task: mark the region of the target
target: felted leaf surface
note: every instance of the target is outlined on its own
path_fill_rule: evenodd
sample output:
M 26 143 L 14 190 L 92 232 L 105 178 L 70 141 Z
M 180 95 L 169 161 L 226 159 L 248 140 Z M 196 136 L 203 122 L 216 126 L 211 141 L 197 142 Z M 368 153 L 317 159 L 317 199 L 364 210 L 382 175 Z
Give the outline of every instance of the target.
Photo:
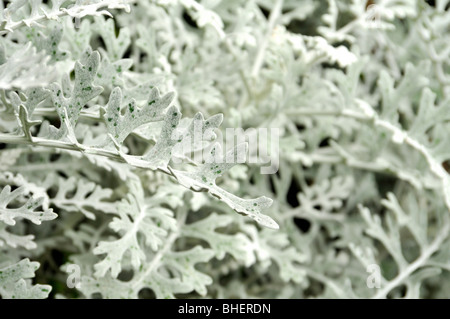
M 31 285 L 28 279 L 35 277 L 35 272 L 39 267 L 39 262 L 32 262 L 28 259 L 24 259 L 17 263 L 0 269 L 0 294 L 3 299 L 42 299 L 47 298 L 52 288 L 50 285 Z
M 31 197 L 24 202 L 21 197 L 25 192 L 25 187 L 22 186 L 12 191 L 11 187 L 7 185 L 0 191 L 0 221 L 12 226 L 16 224 L 16 219 L 26 219 L 39 226 L 44 221 L 55 219 L 57 216 L 52 209 L 48 209 L 40 210 L 39 207 L 43 204 L 44 200 L 42 197 L 38 198 Z

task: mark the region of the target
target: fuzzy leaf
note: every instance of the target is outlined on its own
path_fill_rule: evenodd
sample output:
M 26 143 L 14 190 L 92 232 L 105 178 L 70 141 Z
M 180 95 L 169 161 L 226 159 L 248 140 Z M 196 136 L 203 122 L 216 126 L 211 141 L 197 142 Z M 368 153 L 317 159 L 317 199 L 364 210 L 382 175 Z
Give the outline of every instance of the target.
M 264 196 L 253 199 L 242 199 L 228 192 L 216 185 L 216 179 L 221 176 L 229 169 L 235 165 L 237 160 L 242 160 L 242 154 L 246 154 L 247 144 L 239 144 L 235 149 L 228 152 L 225 157 L 220 153 L 222 152 L 220 144 L 216 144 L 212 149 L 205 163 L 192 172 L 184 172 L 172 169 L 171 171 L 181 185 L 196 191 L 206 191 L 223 201 L 240 214 L 245 215 L 255 220 L 263 226 L 274 229 L 279 229 L 278 224 L 270 217 L 262 214 L 261 210 L 268 207 L 272 204 L 272 200 Z
M 51 202 L 58 207 L 68 212 L 80 212 L 88 218 L 91 219 L 96 219 L 93 210 L 99 210 L 111 213 L 116 211 L 115 204 L 109 201 L 113 190 L 103 188 L 92 182 L 88 182 L 82 179 L 71 177 L 67 179 L 59 178 L 55 181 L 53 176 L 50 176 L 48 180 L 45 183 L 47 188 L 51 188 L 55 183 L 58 189 L 55 196 L 51 198 Z M 69 193 L 73 193 L 70 196 Z
M 170 104 L 174 97 L 174 93 L 169 93 L 161 97 L 158 89 L 154 87 L 151 91 L 147 103 L 141 108 L 136 105 L 136 102 L 133 98 L 125 107 L 125 114 L 121 116 L 122 104 L 122 93 L 120 88 L 115 88 L 111 93 L 104 117 L 109 133 L 116 139 L 118 143 L 122 143 L 131 132 L 138 127 L 148 122 L 160 120 L 162 111 Z
M 8 58 L 4 63 L 0 65 L 0 89 L 11 89 L 18 88 L 22 90 L 37 87 L 42 87 L 53 81 L 57 77 L 57 72 L 53 66 L 48 66 L 48 57 L 42 52 L 37 53 L 35 48 L 29 43 L 25 45 L 13 55 Z
M 89 55 L 84 64 L 77 62 L 75 64 L 75 79 L 72 90 L 69 97 L 66 98 L 60 84 L 55 83 L 50 86 L 52 100 L 55 107 L 62 122 L 68 121 L 72 127 L 75 127 L 82 109 L 88 101 L 100 94 L 103 90 L 102 88 L 94 85 L 93 83 L 100 61 L 100 57 L 98 52 L 94 52 Z
M 4 268 L 0 268 L 0 295 L 5 299 L 42 299 L 47 298 L 52 288 L 50 285 L 31 285 L 27 279 L 35 277 L 35 272 L 39 267 L 39 262 L 32 262 L 28 259 L 24 259 L 13 265 Z
M 26 203 L 20 203 L 17 208 L 10 208 L 13 203 L 21 202 L 20 198 L 25 192 L 25 187 L 23 186 L 11 191 L 11 187 L 7 184 L 0 193 L 0 220 L 8 225 L 16 225 L 16 219 L 27 219 L 39 226 L 44 221 L 55 219 L 57 216 L 52 209 L 39 210 L 39 207 L 43 204 L 44 200 L 42 197 L 38 198 L 31 197 L 24 202 Z

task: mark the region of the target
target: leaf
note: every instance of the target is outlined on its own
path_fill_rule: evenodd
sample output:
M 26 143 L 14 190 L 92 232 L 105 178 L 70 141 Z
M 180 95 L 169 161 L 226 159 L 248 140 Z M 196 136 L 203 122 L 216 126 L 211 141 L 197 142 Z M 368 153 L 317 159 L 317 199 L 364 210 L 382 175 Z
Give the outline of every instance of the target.
M 0 185 L 12 185 L 23 188 L 23 195 L 28 196 L 33 196 L 37 198 L 43 198 L 43 202 L 42 205 L 46 210 L 49 206 L 49 201 L 47 193 L 45 188 L 30 182 L 26 179 L 20 174 L 14 174 L 10 172 L 2 172 L 0 175 Z M 19 151 L 23 151 L 20 149 L 12 149 L 9 151 Z
M 205 120 L 201 113 L 196 114 L 187 128 L 177 131 L 180 124 L 181 113 L 174 107 L 170 107 L 166 113 L 161 129 L 159 137 L 155 145 L 141 158 L 155 167 L 166 169 L 172 156 L 178 156 L 182 159 L 186 159 L 185 153 L 189 154 L 196 151 L 202 150 L 204 146 L 203 144 L 204 140 L 214 140 L 216 136 L 213 131 L 221 124 L 223 117 L 220 113 Z
M 137 211 L 142 203 L 142 196 L 138 205 L 134 202 L 124 203 L 126 205 L 135 205 L 130 216 L 136 216 L 136 212 L 140 214 L 133 223 L 125 223 L 125 217 L 113 222 L 112 226 L 118 231 L 126 229 L 124 236 L 115 243 L 118 251 L 112 250 L 112 243 L 100 243 L 96 253 L 105 253 L 109 256 L 118 258 L 111 261 L 107 257 L 102 261 L 96 264 L 96 276 L 85 276 L 82 281 L 80 290 L 87 296 L 100 292 L 104 298 L 137 298 L 139 292 L 145 289 L 151 289 L 155 294 L 157 298 L 174 298 L 174 294 L 196 292 L 203 296 L 207 294 L 206 286 L 212 283 L 212 278 L 195 268 L 196 264 L 207 262 L 215 255 L 211 249 L 206 249 L 200 246 L 196 246 L 191 249 L 180 251 L 175 251 L 173 246 L 179 235 L 177 231 L 185 218 L 187 212 L 184 206 L 178 208 L 177 215 L 177 224 L 173 226 L 171 216 L 167 215 L 161 219 L 162 215 L 151 209 Z M 132 278 L 126 282 L 113 278 L 121 271 L 124 258 L 124 252 L 130 249 L 132 266 L 134 270 Z M 161 236 L 162 244 L 156 246 L 157 250 L 145 249 L 148 245 L 155 245 L 152 241 L 147 240 Z M 133 246 L 136 242 L 136 231 L 145 232 L 146 242 L 138 241 L 140 247 Z M 161 231 L 155 234 L 147 233 L 147 231 L 155 231 L 154 224 L 158 219 L 161 221 L 160 228 L 169 232 Z M 139 258 L 144 258 L 149 261 L 142 264 L 136 269 L 139 264 Z M 111 276 L 105 272 L 111 268 Z M 138 191 L 136 195 L 141 196 L 138 189 L 131 188 Z M 151 216 L 151 218 L 145 221 L 145 216 Z M 124 217 L 125 211 L 120 216 Z
M 63 36 L 63 42 L 67 43 L 70 47 L 69 52 L 68 52 L 73 59 L 77 59 L 81 58 L 83 54 L 89 46 L 89 42 L 92 35 L 91 25 L 90 21 L 84 20 L 80 23 L 76 20 L 74 21 L 70 19 L 65 19 L 63 29 L 64 29 Z
M 219 15 L 217 15 L 214 11 L 206 9 L 203 5 L 198 2 L 194 0 L 180 0 L 180 2 L 185 8 L 190 15 L 197 23 L 198 27 L 202 28 L 206 26 L 210 26 L 217 32 L 220 37 L 224 37 L 224 30 L 223 32 L 224 25 Z
M 229 226 L 234 221 L 231 215 L 219 215 L 215 213 L 211 213 L 208 217 L 196 222 L 185 226 L 182 230 L 183 236 L 201 239 L 208 243 L 214 252 L 216 257 L 220 260 L 224 258 L 227 253 L 233 256 L 236 260 L 241 261 L 248 267 L 256 262 L 252 246 L 252 244 L 248 237 L 241 233 L 239 233 L 232 235 L 222 233 L 215 231 L 219 228 Z
M 319 184 L 312 185 L 311 187 L 304 188 L 301 193 L 298 194 L 299 205 L 301 211 L 309 212 L 319 210 L 319 212 L 329 213 L 336 209 L 341 208 L 345 199 L 349 196 L 354 186 L 354 180 L 350 177 L 339 177 L 334 178 L 331 180 L 326 179 Z
M 0 34 L 4 34 L 12 31 L 22 25 L 30 26 L 35 25 L 39 25 L 38 21 L 45 18 L 51 20 L 59 20 L 60 16 L 65 15 L 75 18 L 81 18 L 87 16 L 112 15 L 106 10 L 102 10 L 103 8 L 114 9 L 122 9 L 129 13 L 130 7 L 127 0 L 98 0 L 94 2 L 81 2 L 77 0 L 52 0 L 52 8 L 50 8 L 39 0 L 24 1 L 22 0 L 17 0 L 10 3 L 4 11 L 1 21 L 3 26 L 0 30 Z M 25 14 L 23 13 L 31 10 L 31 14 Z
M 312 51 L 311 54 L 315 57 L 323 55 L 333 63 L 337 63 L 341 67 L 346 67 L 352 64 L 357 61 L 356 56 L 344 46 L 334 47 L 328 44 L 324 38 L 317 36 L 313 37 L 307 36 L 303 36 L 304 41 L 307 48 Z
M 37 244 L 33 241 L 35 236 L 33 235 L 25 235 L 23 236 L 15 234 L 12 233 L 7 230 L 7 225 L 2 223 L 0 223 L 0 247 L 5 248 L 4 244 L 8 245 L 10 247 L 15 248 L 22 247 L 29 250 L 37 248 Z
M 237 161 L 242 160 L 242 155 L 246 154 L 247 144 L 240 144 L 230 151 L 224 156 L 220 153 L 222 152 L 220 144 L 215 144 L 205 162 L 192 172 L 184 172 L 169 168 L 172 173 L 177 179 L 180 184 L 196 191 L 206 191 L 223 201 L 237 212 L 253 219 L 263 226 L 274 229 L 279 229 L 278 224 L 270 217 L 262 214 L 261 210 L 268 207 L 272 204 L 272 200 L 264 196 L 253 199 L 242 199 L 228 192 L 216 185 L 216 179 L 224 174 L 230 168 L 237 164 Z
M 11 149 L 1 150 L 0 153 L 0 171 L 5 171 L 10 167 L 15 164 L 18 158 L 20 157 L 22 151 L 23 150 L 15 148 L 17 149 Z
M 114 62 L 111 62 L 106 54 L 102 54 L 102 60 L 94 83 L 101 86 L 106 87 L 111 87 L 117 86 L 124 87 L 125 83 L 123 77 L 124 72 L 129 70 L 133 63 L 133 59 L 121 59 Z
M 16 225 L 16 218 L 23 219 L 21 218 L 27 219 L 37 225 L 40 225 L 42 221 L 53 220 L 58 216 L 51 209 L 37 210 L 44 203 L 44 198 L 41 197 L 37 198 L 31 197 L 23 203 L 18 208 L 10 208 L 11 204 L 16 203 L 25 192 L 25 187 L 23 186 L 11 191 L 11 187 L 7 184 L 0 193 L 0 221 L 2 221 L 8 225 Z
M 168 269 L 173 269 L 179 273 L 182 283 L 187 283 L 192 290 L 195 291 L 202 296 L 205 296 L 207 292 L 206 286 L 212 283 L 211 277 L 195 269 L 195 264 L 202 262 L 208 262 L 214 255 L 214 251 L 210 249 L 206 249 L 199 246 L 197 246 L 189 250 L 180 252 L 173 252 L 167 255 L 163 260 Z M 165 291 L 161 291 L 158 295 L 162 295 Z
M 197 263 L 209 261 L 214 255 L 213 251 L 197 246 L 188 251 L 168 253 L 163 261 L 159 261 L 156 263 L 148 263 L 138 271 L 130 281 L 124 282 L 108 277 L 95 278 L 86 276 L 82 278 L 81 287 L 80 291 L 88 297 L 95 293 L 100 293 L 103 298 L 113 299 L 126 298 L 124 299 L 138 298 L 138 292 L 144 289 L 149 289 L 153 291 L 157 299 L 171 299 L 175 297 L 175 294 L 183 294 L 195 291 L 202 295 L 206 295 L 206 286 L 212 283 L 212 278 L 204 274 L 194 268 Z M 171 278 L 163 271 L 167 267 L 177 273 L 176 277 Z
M 400 232 L 398 225 L 397 226 L 389 216 L 387 219 L 388 230 L 385 230 L 382 225 L 381 220 L 377 215 L 373 216 L 367 208 L 360 207 L 361 214 L 366 222 L 368 226 L 366 233 L 370 236 L 380 241 L 386 248 L 400 268 L 400 272 L 406 267 L 407 263 L 404 257 L 401 249 Z
M 306 256 L 300 252 L 294 247 L 290 245 L 290 242 L 286 234 L 281 232 L 274 233 L 265 229 L 259 235 L 260 241 L 256 250 L 256 253 L 261 260 L 263 265 L 267 265 L 272 262 L 278 265 L 279 272 L 281 279 L 285 282 L 293 281 L 297 283 L 300 283 L 305 280 L 306 271 L 298 266 L 306 262 Z
M 100 56 L 98 52 L 87 53 L 84 65 L 77 61 L 74 68 L 75 74 L 74 84 L 69 97 L 64 97 L 64 92 L 59 84 L 55 83 L 50 85 L 51 97 L 60 119 L 61 123 L 68 122 L 72 128 L 76 126 L 81 111 L 88 101 L 99 95 L 103 90 L 102 88 L 93 84 L 94 79 L 98 69 L 100 61 Z M 66 129 L 59 128 L 56 138 L 61 138 L 66 133 Z
M 50 285 L 31 285 L 27 279 L 35 277 L 35 272 L 39 267 L 39 262 L 30 262 L 30 260 L 26 258 L 15 264 L 0 269 L 0 294 L 3 299 L 42 299 L 47 298 L 52 288 Z
M 68 55 L 68 51 L 60 51 L 59 46 L 63 32 L 63 28 L 58 24 L 56 24 L 48 28 L 48 35 L 41 31 L 35 28 L 28 29 L 26 34 L 27 38 L 31 40 L 36 48 L 38 52 L 44 51 L 50 57 L 50 61 L 54 63 L 60 61 L 67 59 Z
M 13 248 L 22 247 L 29 250 L 37 248 L 37 244 L 33 241 L 35 237 L 34 235 L 24 235 L 11 232 L 7 227 L 16 225 L 16 218 L 29 220 L 36 224 L 40 225 L 41 221 L 52 220 L 58 216 L 49 208 L 49 202 L 48 197 L 44 189 L 26 181 L 21 175 L 14 175 L 10 173 L 4 173 L 0 175 L 0 184 L 6 183 L 18 186 L 11 194 L 6 194 L 10 189 L 10 185 L 5 186 L 0 194 L 0 206 L 4 205 L 0 210 L 0 224 L 0 247 L 6 245 Z M 42 206 L 42 211 L 35 211 L 38 206 Z M 20 204 L 26 201 L 21 208 Z M 14 209 L 7 207 L 13 205 Z
M 35 48 L 28 43 L 8 58 L 4 63 L 0 65 L 0 89 L 21 89 L 23 90 L 31 88 L 46 86 L 54 80 L 58 74 L 56 69 L 52 66 L 47 65 L 49 59 L 44 52 L 37 53 Z
M 95 218 L 94 210 L 99 210 L 106 213 L 114 213 L 116 210 L 115 203 L 109 201 L 112 194 L 112 189 L 102 188 L 94 183 L 82 179 L 78 179 L 73 176 L 67 179 L 57 178 L 55 182 L 55 176 L 49 176 L 44 183 L 48 189 L 55 185 L 56 183 L 57 189 L 56 195 L 49 200 L 59 208 L 69 212 L 80 212 L 88 218 L 94 220 Z
M 94 26 L 93 24 L 93 29 L 100 34 L 105 44 L 108 57 L 114 62 L 122 58 L 127 49 L 131 42 L 130 36 L 130 32 L 129 28 L 125 27 L 120 28 L 118 36 L 116 36 L 116 27 L 115 23 L 113 19 L 105 19 L 102 17 L 96 17 Z
M 174 97 L 174 93 L 168 93 L 161 97 L 158 88 L 152 88 L 148 101 L 142 108 L 138 107 L 135 100 L 131 99 L 129 103 L 125 107 L 125 112 L 123 116 L 121 115 L 122 105 L 122 94 L 121 89 L 117 87 L 112 92 L 110 96 L 109 101 L 106 107 L 106 113 L 104 116 L 105 121 L 109 134 L 121 145 L 125 139 L 132 131 L 140 126 L 149 122 L 161 120 L 162 112 L 170 104 Z
M 426 144 L 426 132 L 431 128 L 443 122 L 450 120 L 450 112 L 448 108 L 444 105 L 440 105 L 436 106 L 435 103 L 436 95 L 428 88 L 424 88 L 421 97 L 418 112 L 409 130 L 410 134 L 415 137 L 419 139 L 425 139 Z
M 122 236 L 117 240 L 111 241 L 101 241 L 92 253 L 99 255 L 106 254 L 105 258 L 94 266 L 96 270 L 95 275 L 102 278 L 110 268 L 111 270 L 111 276 L 116 279 L 122 268 L 122 262 L 124 254 L 128 252 L 131 256 L 131 263 L 134 269 L 138 270 L 141 265 L 145 263 L 146 259 L 145 251 L 147 246 L 156 251 L 163 245 L 169 231 L 176 231 L 176 221 L 173 217 L 172 211 L 160 206 L 163 202 L 149 200 L 145 201 L 142 187 L 139 182 L 134 181 L 130 181 L 130 192 L 126 199 L 122 200 L 117 209 L 117 215 L 109 225 L 109 227 Z M 146 239 L 142 243 L 139 239 L 141 235 Z

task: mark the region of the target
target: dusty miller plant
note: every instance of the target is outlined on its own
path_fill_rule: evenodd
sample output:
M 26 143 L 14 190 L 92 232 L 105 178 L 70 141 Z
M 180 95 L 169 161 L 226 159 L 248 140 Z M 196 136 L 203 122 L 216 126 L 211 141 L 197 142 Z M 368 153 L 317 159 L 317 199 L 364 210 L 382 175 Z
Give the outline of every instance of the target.
M 104 0 L 0 1 L 0 298 L 254 298 L 437 298 L 450 296 L 450 244 L 449 233 L 450 193 L 449 161 L 450 105 L 450 22 L 449 1 L 395 0 L 364 1 L 358 0 L 154 0 L 150 1 Z M 212 152 L 223 152 L 213 141 L 224 128 L 276 128 L 280 129 L 277 173 L 261 175 L 260 166 L 252 163 L 228 164 L 195 160 L 177 150 L 177 144 L 191 137 L 194 120 L 202 122 L 204 140 L 197 146 L 200 150 L 212 146 Z M 182 132 L 178 140 L 170 137 L 176 129 Z

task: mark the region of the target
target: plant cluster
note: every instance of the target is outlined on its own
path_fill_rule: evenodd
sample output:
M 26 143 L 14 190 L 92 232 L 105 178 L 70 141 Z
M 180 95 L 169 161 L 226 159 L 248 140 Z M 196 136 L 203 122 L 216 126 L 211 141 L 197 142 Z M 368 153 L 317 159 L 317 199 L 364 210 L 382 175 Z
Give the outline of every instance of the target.
M 359 0 L 13 0 L 0 2 L 0 298 L 444 298 L 450 297 L 450 154 L 449 150 L 450 116 L 450 0 L 394 0 L 363 1 Z M 217 136 L 227 128 L 280 130 L 275 155 L 280 166 L 274 174 L 261 174 L 261 163 L 229 163 L 223 159 L 247 148 L 245 143 L 229 149 L 217 143 Z M 195 123 L 201 123 L 201 140 L 194 140 L 190 153 L 178 146 L 195 136 Z M 208 155 L 200 161 L 191 158 L 197 151 Z

